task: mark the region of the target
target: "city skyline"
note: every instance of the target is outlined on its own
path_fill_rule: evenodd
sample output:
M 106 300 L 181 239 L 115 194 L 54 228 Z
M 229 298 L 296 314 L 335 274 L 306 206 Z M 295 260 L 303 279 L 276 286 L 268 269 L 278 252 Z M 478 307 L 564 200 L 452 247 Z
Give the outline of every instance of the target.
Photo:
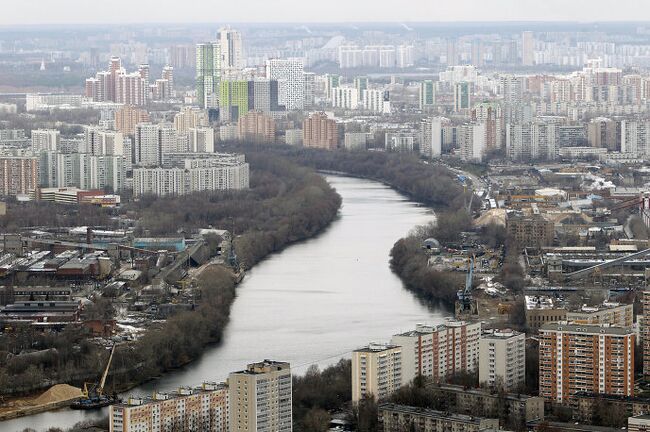
M 0 26 L 25 25 L 143 23 L 232 22 L 247 23 L 297 23 L 414 22 L 518 22 L 523 21 L 542 22 L 546 21 L 605 22 L 637 22 L 650 21 L 650 11 L 643 12 L 644 0 L 621 0 L 613 10 L 604 0 L 579 0 L 568 3 L 560 0 L 550 0 L 546 2 L 537 2 L 530 0 L 500 0 L 498 5 L 475 0 L 462 0 L 451 3 L 430 3 L 419 0 L 406 0 L 398 10 L 367 0 L 363 0 L 352 3 L 341 0 L 333 0 L 327 9 L 307 8 L 298 8 L 299 4 L 292 0 L 281 0 L 271 3 L 260 0 L 250 0 L 247 8 L 215 8 L 211 13 L 208 0 L 195 0 L 190 8 L 160 7 L 172 2 L 146 0 L 135 3 L 119 0 L 114 1 L 115 6 L 100 16 L 83 7 L 86 3 L 79 0 L 61 0 L 57 9 L 39 8 L 40 0 L 30 0 L 15 4 L 0 17 Z M 372 9 L 372 15 L 367 14 Z M 253 16 L 251 10 L 256 12 Z

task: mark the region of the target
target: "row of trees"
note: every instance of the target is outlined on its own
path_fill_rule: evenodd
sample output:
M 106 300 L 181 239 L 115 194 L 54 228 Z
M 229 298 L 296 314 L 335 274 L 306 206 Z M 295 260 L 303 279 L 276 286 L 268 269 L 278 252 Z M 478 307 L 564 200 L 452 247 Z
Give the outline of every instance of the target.
M 169 235 L 181 229 L 186 231 L 212 226 L 236 231 L 235 248 L 240 259 L 248 268 L 269 254 L 277 251 L 289 244 L 312 236 L 322 230 L 335 218 L 341 203 L 340 197 L 323 178 L 307 168 L 303 168 L 285 159 L 261 150 L 249 150 L 246 155 L 251 167 L 251 188 L 245 191 L 208 192 L 176 197 L 145 197 L 129 205 L 127 211 L 139 217 L 138 229 L 156 235 Z
M 234 225 L 236 233 L 235 247 L 241 261 L 248 267 L 290 244 L 310 237 L 321 231 L 336 217 L 341 201 L 339 196 L 323 178 L 309 169 L 300 167 L 279 157 L 253 151 L 248 158 L 251 165 L 251 187 L 248 191 L 203 193 L 179 197 L 146 197 L 138 202 L 127 205 L 119 211 L 138 221 L 137 231 L 160 235 L 176 234 L 179 228 L 189 231 L 210 226 L 229 229 Z M 219 342 L 229 318 L 230 307 L 235 297 L 235 283 L 233 274 L 224 267 L 210 267 L 203 271 L 198 281 L 200 303 L 194 310 L 176 314 L 162 324 L 152 327 L 139 341 L 122 345 L 116 350 L 112 370 L 118 376 L 118 389 L 131 386 L 183 365 L 199 356 L 206 345 Z M 70 326 L 59 333 L 38 333 L 28 327 L 17 329 L 17 333 L 0 335 L 0 393 L 26 393 L 58 382 L 79 383 L 96 378 L 106 363 L 108 352 L 87 341 L 87 334 L 80 328 Z M 6 361 L 7 354 L 17 354 L 24 350 L 44 349 L 57 348 L 56 355 L 34 363 Z M 61 227 L 73 222 L 91 224 L 84 216 L 109 217 L 102 210 L 87 206 L 82 206 L 65 218 L 56 216 Z M 45 220 L 38 216 L 31 220 L 27 209 L 37 209 L 39 213 L 52 215 L 52 207 L 44 203 L 35 203 L 23 208 L 16 204 L 18 209 L 25 212 L 25 219 L 14 221 L 19 226 L 36 225 Z M 104 313 L 107 309 L 89 306 L 86 311 L 89 318 L 105 318 Z
M 312 149 L 278 145 L 264 147 L 264 152 L 270 152 L 298 163 L 318 170 L 343 172 L 347 174 L 380 181 L 389 185 L 416 201 L 429 206 L 455 209 L 460 208 L 468 197 L 453 173 L 443 166 L 434 164 L 424 163 L 415 155 L 399 153 L 330 151 L 318 149 Z M 246 152 L 255 151 L 261 147 L 243 146 Z M 238 146 L 236 150 L 241 150 L 242 146 Z

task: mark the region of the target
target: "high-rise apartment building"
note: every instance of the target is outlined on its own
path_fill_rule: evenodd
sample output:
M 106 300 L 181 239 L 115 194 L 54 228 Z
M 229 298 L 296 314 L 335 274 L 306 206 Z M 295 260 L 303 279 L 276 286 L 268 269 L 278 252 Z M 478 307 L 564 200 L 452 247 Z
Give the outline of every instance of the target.
M 190 128 L 188 132 L 189 139 L 188 142 L 188 152 L 205 153 L 214 153 L 214 129 L 207 127 L 200 127 L 198 128 Z
M 121 103 L 127 105 L 141 106 L 146 104 L 147 98 L 146 99 L 147 90 L 144 80 L 139 73 L 136 72 L 128 74 L 121 70 L 115 77 L 115 97 L 113 101 L 117 103 Z
M 249 88 L 248 81 L 239 80 L 237 81 L 224 80 L 220 82 L 219 102 L 220 110 L 220 118 L 225 121 L 237 122 L 240 116 L 245 115 L 249 110 L 249 97 L 248 90 Z
M 457 141 L 460 147 L 460 156 L 463 161 L 470 161 L 481 162 L 485 155 L 487 149 L 486 134 L 486 124 L 465 124 L 457 127 Z
M 623 153 L 631 153 L 640 156 L 650 156 L 650 121 L 621 120 L 619 124 L 620 136 L 620 151 Z
M 210 153 L 198 153 L 194 154 L 188 153 L 180 156 L 188 155 L 178 163 L 173 163 L 171 167 L 137 168 L 133 170 L 133 193 L 135 197 L 148 194 L 160 196 L 169 195 L 182 195 L 194 192 L 222 190 L 240 190 L 249 188 L 249 165 L 241 159 L 237 159 L 229 155 Z
M 275 139 L 276 128 L 274 119 L 260 111 L 252 111 L 239 118 L 238 127 L 240 140 L 255 143 L 273 143 Z
M 352 109 L 357 109 L 359 102 L 359 96 L 357 88 L 347 87 L 336 87 L 331 90 L 330 99 L 333 107 L 351 110 Z
M 273 80 L 277 80 L 279 84 L 279 104 L 285 106 L 287 110 L 301 110 L 304 106 L 304 93 L 305 89 L 304 76 L 304 69 L 302 59 L 294 58 L 292 59 L 271 59 L 266 61 L 266 78 Z
M 533 66 L 535 63 L 535 42 L 534 35 L 532 31 L 524 31 L 522 34 L 522 66 Z
M 644 290 L 642 298 L 643 314 L 640 323 L 640 328 L 643 347 L 643 375 L 646 377 L 650 376 L 650 290 Z
M 511 330 L 493 330 L 482 333 L 479 343 L 479 382 L 494 388 L 502 389 L 508 392 L 514 392 L 522 388 L 525 383 L 525 333 L 518 332 Z
M 468 82 L 459 82 L 454 85 L 454 112 L 463 112 L 469 110 L 471 107 L 471 84 Z
M 207 111 L 198 107 L 184 106 L 174 117 L 174 129 L 180 133 L 184 133 L 188 131 L 192 128 L 198 128 L 207 127 L 209 124 L 209 120 Z
M 195 66 L 195 60 L 196 62 L 194 47 L 190 45 L 176 45 L 169 48 L 169 58 L 171 66 L 178 69 L 182 69 L 191 68 Z
M 167 431 L 187 432 L 194 431 L 217 432 L 228 432 L 228 389 L 226 385 L 213 383 L 204 383 L 198 388 L 180 387 L 177 392 L 167 393 L 154 392 L 150 398 L 141 398 L 129 397 L 125 402 L 110 406 L 109 425 L 110 432 L 154 432 Z
M 219 84 L 221 77 L 221 48 L 219 42 L 208 42 L 204 43 L 200 43 L 196 45 L 196 84 L 197 102 L 200 108 L 216 107 L 218 103 Z
M 447 123 L 449 120 L 439 117 L 435 117 L 422 120 L 420 130 L 420 154 L 428 158 L 436 158 L 441 156 L 442 152 L 443 129 L 443 125 Z
M 553 160 L 557 158 L 559 145 L 559 126 L 554 123 L 548 123 L 539 121 L 522 124 L 506 124 L 506 153 L 508 158 L 512 160 L 524 161 L 539 160 Z
M 59 148 L 61 139 L 60 135 L 60 131 L 52 129 L 37 129 L 31 131 L 31 148 L 34 153 L 38 153 L 42 151 L 55 151 Z
M 341 76 L 336 74 L 326 74 L 325 77 L 325 92 L 326 96 L 328 99 L 330 98 L 332 93 L 332 89 L 339 87 L 341 84 Z
M 428 107 L 434 106 L 436 102 L 435 87 L 435 82 L 431 80 L 425 80 L 420 83 L 419 90 L 419 108 L 422 110 Z
M 619 133 L 619 125 L 617 121 L 603 117 L 599 117 L 591 120 L 587 125 L 587 133 L 589 145 L 593 147 L 602 148 L 606 148 L 611 151 L 619 151 L 621 147 L 621 140 L 622 136 Z
M 316 77 L 315 73 L 311 72 L 304 72 L 304 108 L 310 108 L 314 106 L 315 102 L 315 97 Z
M 40 156 L 40 187 L 55 188 L 75 187 L 82 189 L 102 189 L 108 187 L 117 192 L 124 188 L 126 177 L 126 158 L 121 155 L 95 155 L 88 153 L 76 153 L 42 152 Z
M 38 187 L 39 177 L 39 165 L 38 158 L 34 157 L 20 157 L 0 156 L 0 195 L 6 196 L 8 195 L 27 194 Z
M 481 323 L 470 323 L 463 321 L 450 320 L 444 324 L 437 326 L 417 325 L 415 330 L 395 335 L 391 339 L 391 344 L 402 347 L 402 370 L 403 384 L 406 384 L 418 376 L 430 377 L 437 381 L 442 381 L 458 373 L 477 371 L 479 359 L 479 340 L 481 333 Z
M 88 153 L 94 155 L 115 155 L 124 156 L 124 139 L 121 132 L 111 131 L 91 126 L 86 126 L 84 129 L 84 139 L 82 147 L 79 150 L 80 153 Z
M 164 100 L 175 97 L 174 79 L 173 74 L 174 67 L 167 65 L 163 67 L 162 75 L 162 79 L 165 83 L 165 91 L 163 96 L 159 99 Z
M 366 347 L 355 350 L 352 354 L 352 402 L 357 403 L 365 398 L 384 399 L 400 388 L 403 383 L 402 366 L 403 362 L 402 355 L 402 347 L 395 345 L 370 344 Z
M 389 92 L 384 90 L 376 89 L 368 89 L 363 92 L 362 98 L 363 104 L 364 109 L 376 113 L 389 114 L 391 109 L 390 107 Z
M 366 76 L 360 76 L 354 78 L 354 87 L 357 91 L 357 94 L 360 102 L 362 100 L 363 92 L 366 91 L 369 87 L 369 78 Z
M 133 135 L 135 131 L 135 126 L 140 123 L 145 123 L 150 121 L 149 113 L 146 110 L 137 108 L 133 106 L 127 105 L 115 111 L 115 128 L 124 135 Z
M 635 331 L 628 327 L 615 327 L 604 325 L 575 324 L 566 322 L 544 324 L 539 332 L 539 382 L 540 396 L 551 401 L 563 403 L 571 400 L 573 394 L 580 392 L 626 396 L 634 396 L 634 357 Z
M 221 67 L 225 77 L 232 78 L 233 75 L 244 67 L 243 48 L 241 34 L 239 31 L 227 27 L 219 30 L 219 39 L 221 50 Z
M 312 147 L 333 150 L 337 148 L 339 139 L 338 127 L 336 121 L 332 119 L 329 119 L 325 113 L 315 113 L 303 121 L 303 145 L 306 147 Z
M 171 124 L 157 124 L 143 123 L 137 125 L 134 136 L 133 155 L 134 153 L 133 163 L 142 166 L 158 166 L 162 164 L 162 160 L 163 154 L 176 152 L 178 149 L 178 141 L 176 131 Z
M 278 81 L 268 79 L 256 78 L 253 80 L 248 82 L 248 109 L 250 110 L 254 109 L 274 116 L 285 112 L 285 107 L 279 104 L 279 85 Z
M 249 364 L 245 370 L 231 373 L 228 378 L 230 411 L 230 432 L 292 432 L 292 380 L 290 367 L 289 363 L 267 360 L 257 363 Z
M 497 103 L 493 102 L 482 102 L 474 106 L 472 110 L 472 121 L 485 125 L 485 134 L 486 148 L 489 150 L 502 148 L 503 144 L 503 119 L 501 106 Z
M 172 69 L 166 66 L 163 70 L 163 76 L 161 80 L 157 80 L 155 85 L 150 83 L 150 69 L 148 64 L 141 64 L 136 72 L 128 73 L 122 66 L 120 57 L 111 57 L 108 70 L 98 72 L 95 77 L 86 79 L 85 84 L 85 96 L 96 102 L 114 102 L 128 105 L 141 106 L 146 104 L 150 98 L 150 93 L 152 86 L 160 97 L 159 87 L 165 86 L 162 92 L 170 93 L 173 83 Z

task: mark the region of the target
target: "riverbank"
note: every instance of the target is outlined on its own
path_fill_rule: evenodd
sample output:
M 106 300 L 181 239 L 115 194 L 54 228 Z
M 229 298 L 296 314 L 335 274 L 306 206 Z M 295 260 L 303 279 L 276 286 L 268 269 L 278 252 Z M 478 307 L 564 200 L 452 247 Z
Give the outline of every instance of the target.
M 381 182 L 419 203 L 433 208 L 448 209 L 456 209 L 462 207 L 466 198 L 463 186 L 457 181 L 456 174 L 445 167 L 440 165 L 421 160 L 417 155 L 403 153 L 336 151 L 295 147 L 280 145 L 270 145 L 262 148 L 265 152 L 286 158 L 302 166 L 310 167 L 319 171 L 337 173 Z M 243 146 L 246 153 L 259 151 L 260 147 L 252 146 Z M 241 151 L 242 147 L 227 147 L 232 150 L 237 149 Z
M 437 308 L 422 301 L 405 289 L 399 278 L 390 270 L 388 253 L 396 238 L 404 237 L 413 226 L 427 224 L 435 219 L 431 211 L 380 183 L 347 177 L 327 176 L 326 180 L 343 199 L 339 214 L 329 226 L 317 235 L 270 255 L 251 269 L 236 290 L 237 296 L 230 311 L 230 318 L 219 344 L 209 345 L 197 359 L 183 368 L 172 370 L 130 391 L 134 395 L 147 395 L 154 391 L 170 391 L 182 386 L 193 386 L 205 381 L 222 382 L 233 371 L 240 370 L 248 363 L 266 358 L 291 362 L 293 375 L 304 376 L 312 365 L 323 369 L 350 355 L 351 351 L 372 341 L 387 341 L 392 334 L 412 329 L 416 323 L 440 324 L 454 314 L 447 309 Z M 0 423 L 0 429 L 9 432 L 19 432 L 28 427 L 40 432 L 54 426 L 65 429 L 81 421 L 94 420 L 105 415 L 107 410 L 92 413 L 69 410 L 60 410 Z
M 285 157 L 301 165 L 309 166 L 325 174 L 343 175 L 381 182 L 417 202 L 433 209 L 441 215 L 445 220 L 464 219 L 460 225 L 471 226 L 471 219 L 463 209 L 470 200 L 471 189 L 466 191 L 457 179 L 457 175 L 444 166 L 431 163 L 411 154 L 376 152 L 338 152 L 282 146 L 267 146 L 266 150 Z M 432 271 L 427 264 L 427 257 L 421 253 L 421 245 L 415 239 L 407 236 L 397 240 L 391 249 L 391 269 L 400 277 L 406 288 L 425 301 L 434 303 L 441 302 L 447 307 L 453 309 L 457 291 L 463 284 L 464 276 L 453 272 Z M 457 229 L 452 225 L 451 230 Z
M 172 198 L 147 198 L 127 209 L 139 215 L 141 230 L 162 235 L 177 231 L 182 223 L 185 230 L 209 226 L 226 227 L 236 226 L 235 249 L 243 266 L 249 269 L 268 256 L 285 248 L 291 244 L 306 240 L 320 233 L 336 219 L 341 203 L 341 198 L 322 177 L 310 169 L 304 168 L 273 155 L 252 155 L 249 159 L 251 166 L 251 187 L 250 191 L 206 194 Z M 199 358 L 206 347 L 220 343 L 225 328 L 229 322 L 230 308 L 235 297 L 236 277 L 224 267 L 214 268 L 199 284 L 198 290 L 200 302 L 194 311 L 176 314 L 161 325 L 146 332 L 137 342 L 121 344 L 116 350 L 111 375 L 106 388 L 123 391 L 160 376 L 166 372 L 183 367 Z M 39 376 L 48 376 L 49 385 L 63 382 L 78 384 L 96 379 L 108 356 L 104 349 L 89 344 L 78 335 L 66 335 L 75 338 L 71 343 L 49 338 L 43 342 L 57 345 L 61 358 L 70 358 L 67 362 L 43 366 L 23 364 L 17 372 L 8 370 L 6 365 L 0 365 L 0 386 L 5 392 L 17 386 L 28 389 L 31 381 L 33 395 L 39 387 Z M 81 353 L 67 353 L 67 349 L 78 343 L 83 344 Z M 64 378 L 73 374 L 66 371 L 74 371 L 78 378 L 71 380 Z

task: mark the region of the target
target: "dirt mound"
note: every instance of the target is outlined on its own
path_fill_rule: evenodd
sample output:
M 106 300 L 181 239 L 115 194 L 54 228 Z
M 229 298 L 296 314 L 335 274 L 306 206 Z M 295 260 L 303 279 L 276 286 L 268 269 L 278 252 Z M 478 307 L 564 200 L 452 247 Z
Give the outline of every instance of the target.
M 53 386 L 33 401 L 34 405 L 43 405 L 77 398 L 82 396 L 82 392 L 79 388 L 65 384 L 59 384 Z

